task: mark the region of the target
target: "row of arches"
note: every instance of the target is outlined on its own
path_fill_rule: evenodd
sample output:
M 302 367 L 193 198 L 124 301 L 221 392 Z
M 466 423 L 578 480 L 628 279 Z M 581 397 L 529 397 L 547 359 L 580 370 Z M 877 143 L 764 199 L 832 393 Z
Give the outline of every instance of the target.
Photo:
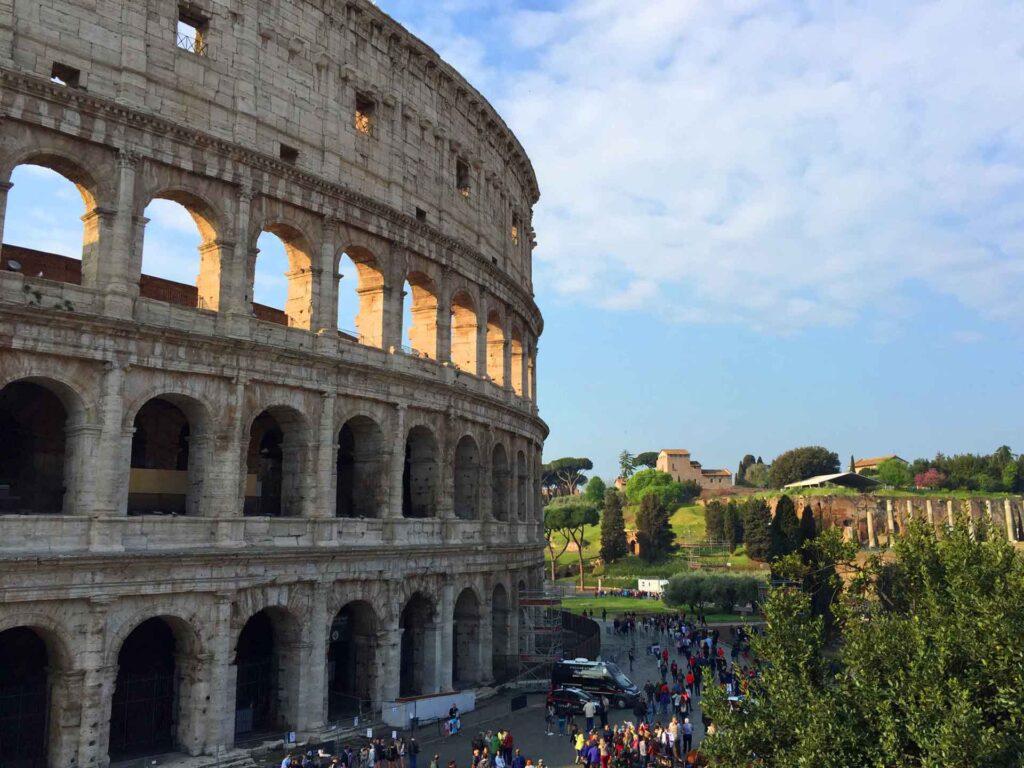
M 462 589 L 445 613 L 444 602 L 426 591 L 415 591 L 404 604 L 392 629 L 371 602 L 360 598 L 344 604 L 330 619 L 323 642 L 322 676 L 303 666 L 303 649 L 312 641 L 299 616 L 284 606 L 264 607 L 244 619 L 230 641 L 226 674 L 219 675 L 209 661 L 212 641 L 191 619 L 165 614 L 141 619 L 120 639 L 110 672 L 113 678 L 101 712 L 80 714 L 81 718 L 98 716 L 102 723 L 97 737 L 102 741 L 105 729 L 108 758 L 117 761 L 174 752 L 195 754 L 219 744 L 217 734 L 202 734 L 208 723 L 232 722 L 228 745 L 243 746 L 295 728 L 302 719 L 331 724 L 369 709 L 376 710 L 392 696 L 409 697 L 469 688 L 507 677 L 512 667 L 510 645 L 517 633 L 509 591 L 500 583 L 492 588 L 486 605 L 472 586 Z M 41 767 L 56 763 L 60 747 L 55 729 L 62 713 L 81 705 L 66 682 L 76 675 L 67 641 L 51 629 L 28 623 L 0 631 L 0 752 L 6 765 Z M 217 679 L 232 688 L 219 697 L 209 686 Z M 210 701 L 224 700 L 227 712 L 209 711 Z M 311 712 L 301 713 L 303 693 L 311 694 Z M 316 680 L 322 680 L 323 691 L 302 692 Z
M 5 173 L 11 184 L 3 191 L 5 216 L 0 217 L 0 234 L 4 234 L 3 269 L 37 277 L 105 289 L 135 275 L 123 289 L 144 298 L 211 311 L 250 314 L 259 320 L 317 331 L 335 329 L 341 338 L 380 349 L 393 345 L 419 357 L 452 363 L 464 372 L 484 377 L 526 399 L 535 399 L 535 343 L 507 307 L 468 284 L 445 285 L 436 268 L 409 254 L 403 261 L 387 252 L 390 246 L 338 224 L 325 225 L 323 220 L 274 200 L 243 197 L 230 212 L 211 199 L 232 199 L 228 189 L 198 189 L 187 179 L 140 160 L 125 164 L 120 173 L 133 176 L 133 201 L 121 202 L 122 190 L 108 190 L 74 160 L 58 152 L 38 152 L 27 155 Z M 131 205 L 128 227 L 133 230 L 121 249 L 115 246 L 117 205 Z M 124 249 L 124 265 L 104 265 Z M 40 220 L 39 199 L 47 199 L 45 222 Z M 81 236 L 81 252 L 72 243 Z
M 391 499 L 393 474 L 401 468 L 401 517 L 437 518 L 442 510 L 443 473 L 450 473 L 453 515 L 460 520 L 479 520 L 485 517 L 485 497 L 491 518 L 502 522 L 529 520 L 532 480 L 526 453 L 521 449 L 512 454 L 501 441 L 495 443 L 486 457 L 473 435 L 463 434 L 455 444 L 450 463 L 434 431 L 422 424 L 412 425 L 393 451 L 382 424 L 366 414 L 349 417 L 328 442 L 335 453 L 333 515 L 342 518 L 382 518 L 398 509 L 398 499 Z M 6 439 L 0 443 L 0 511 L 42 515 L 74 510 L 65 496 L 80 480 L 83 449 L 79 441 L 82 404 L 67 403 L 75 397 L 60 383 L 36 378 L 18 380 L 0 388 L 0 427 Z M 132 417 L 128 455 L 125 509 L 129 515 L 160 514 L 215 516 L 232 510 L 206 509 L 211 470 L 220 471 L 223 457 L 216 454 L 222 433 L 212 409 L 193 397 L 170 393 L 146 400 Z M 255 414 L 240 441 L 243 447 L 241 499 L 243 516 L 303 516 L 317 489 L 312 488 L 316 449 L 322 440 L 310 420 L 291 406 L 272 406 Z

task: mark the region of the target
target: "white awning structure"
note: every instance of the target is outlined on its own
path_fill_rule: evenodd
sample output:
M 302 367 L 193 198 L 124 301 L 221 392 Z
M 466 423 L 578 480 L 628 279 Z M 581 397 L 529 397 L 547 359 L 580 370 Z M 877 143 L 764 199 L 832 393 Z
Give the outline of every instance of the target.
M 879 482 L 871 478 L 851 472 L 841 473 L 817 476 L 783 486 L 787 489 L 798 488 L 819 487 L 831 485 L 852 488 L 860 490 L 870 490 L 880 486 Z

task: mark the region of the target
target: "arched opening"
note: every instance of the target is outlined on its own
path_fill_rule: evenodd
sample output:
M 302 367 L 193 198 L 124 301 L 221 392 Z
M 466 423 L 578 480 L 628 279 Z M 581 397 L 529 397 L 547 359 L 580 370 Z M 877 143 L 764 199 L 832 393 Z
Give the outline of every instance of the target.
M 492 674 L 495 681 L 502 682 L 509 678 L 514 672 L 514 664 L 510 652 L 510 609 L 508 593 L 503 585 L 499 584 L 494 587 L 492 595 L 492 654 L 491 658 Z
M 267 610 L 262 610 L 251 617 L 244 626 L 239 636 L 235 652 L 236 681 L 235 688 L 235 739 L 276 730 L 281 722 L 281 705 L 279 689 L 280 648 L 274 621 Z
M 109 753 L 112 758 L 119 759 L 164 753 L 175 750 L 177 704 L 176 655 L 178 651 L 174 631 L 162 618 L 152 618 L 137 626 L 123 643 L 118 656 L 118 669 L 111 707 Z
M 6 385 L 0 393 L 0 512 L 28 514 L 54 514 L 64 511 L 66 479 L 66 429 L 68 414 L 60 398 L 44 386 L 30 381 L 19 381 Z
M 384 436 L 380 427 L 370 417 L 358 416 L 347 421 L 339 433 L 339 445 L 337 459 L 337 496 L 336 517 L 347 517 L 378 518 L 383 507 L 387 473 L 384 451 Z
M 355 601 L 346 605 L 336 614 L 330 629 L 328 653 L 328 719 L 332 722 L 360 712 L 360 704 L 372 702 L 376 684 L 376 636 L 378 628 L 375 612 L 367 602 Z
M 14 169 L 10 177 L 11 187 L 7 193 L 2 235 L 4 241 L 0 255 L 0 269 L 20 273 L 27 277 L 95 287 L 97 282 L 98 257 L 101 222 L 91 180 L 82 170 L 63 158 L 52 156 L 37 156 Z
M 460 519 L 469 520 L 478 519 L 479 515 L 480 494 L 479 490 L 480 462 L 479 450 L 475 441 L 471 436 L 467 435 L 461 438 L 456 446 L 454 466 L 454 489 L 453 500 L 455 516 Z
M 384 285 L 384 276 L 375 258 L 366 248 L 350 247 L 340 255 L 337 272 L 339 277 L 338 296 L 338 328 L 341 336 L 365 345 L 379 348 L 383 347 Z
M 45 768 L 48 764 L 47 756 L 49 697 L 49 672 L 50 660 L 46 645 L 36 632 L 26 627 L 19 627 L 0 632 L 0 765 L 13 768 Z
M 505 447 L 500 443 L 495 445 L 492 454 L 491 491 L 492 497 L 491 502 L 492 516 L 498 521 L 508 521 L 509 517 L 510 486 L 510 472 L 508 458 Z
M 406 444 L 403 477 L 403 517 L 412 518 L 431 518 L 437 515 L 438 467 L 438 453 L 436 440 L 430 430 L 422 426 L 416 426 L 409 431 Z
M 525 355 L 522 335 L 518 328 L 512 328 L 510 345 L 511 359 L 511 386 L 515 394 L 520 397 L 524 396 Z
M 503 387 L 505 383 L 504 366 L 505 335 L 500 316 L 496 311 L 491 311 L 487 318 L 486 342 L 487 352 L 487 375 L 498 387 Z
M 472 687 L 481 681 L 480 650 L 480 607 L 478 598 L 472 589 L 466 588 L 459 594 L 454 609 L 452 639 L 452 659 L 453 683 L 456 688 Z
M 410 272 L 404 287 L 403 308 L 403 321 L 405 325 L 409 347 L 414 355 L 435 359 L 437 355 L 437 323 L 438 301 L 433 282 L 424 274 L 417 272 Z
M 423 593 L 417 592 L 407 602 L 400 616 L 399 627 L 402 631 L 400 658 L 400 681 L 399 686 L 400 696 L 407 697 L 423 695 L 430 692 L 435 688 L 437 659 L 435 649 L 435 642 L 437 629 L 435 619 L 435 607 L 433 601 Z
M 244 514 L 248 516 L 299 516 L 302 512 L 307 443 L 305 421 L 293 410 L 286 408 L 272 408 L 262 412 L 252 423 L 247 458 L 247 472 Z
M 280 223 L 267 227 L 259 236 L 256 243 L 256 258 L 253 273 L 252 308 L 254 316 L 261 320 L 291 327 L 310 329 L 312 323 L 314 289 L 311 250 L 304 237 L 294 228 Z
M 142 297 L 184 306 L 215 310 L 219 308 L 220 284 L 220 256 L 213 219 L 203 203 L 188 193 L 168 192 L 155 197 L 144 211 L 145 229 L 143 233 L 140 286 L 140 293 Z
M 202 478 L 202 463 L 192 456 L 198 408 L 194 402 L 174 395 L 151 399 L 140 408 L 134 419 L 134 431 L 132 437 L 128 503 L 128 514 L 185 514 L 197 512 L 199 492 Z
M 528 467 L 525 452 L 519 451 L 517 455 L 516 470 L 516 482 L 517 516 L 519 521 L 523 522 L 527 521 L 528 497 L 529 488 L 528 475 Z
M 458 369 L 477 376 L 477 347 L 478 325 L 475 305 L 468 294 L 460 291 L 453 296 L 451 304 L 451 361 Z

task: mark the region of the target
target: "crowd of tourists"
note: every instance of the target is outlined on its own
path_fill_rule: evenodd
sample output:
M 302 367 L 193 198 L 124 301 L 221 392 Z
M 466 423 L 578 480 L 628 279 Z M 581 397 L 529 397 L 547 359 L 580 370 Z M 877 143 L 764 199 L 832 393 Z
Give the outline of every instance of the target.
M 363 746 L 355 748 L 347 745 L 336 754 L 327 753 L 322 750 L 309 750 L 302 754 L 287 754 L 281 763 L 279 768 L 418 768 L 419 745 L 415 737 L 406 738 L 402 737 L 391 739 L 377 738 L 369 740 Z M 440 768 L 435 764 L 439 756 L 435 755 L 430 768 Z

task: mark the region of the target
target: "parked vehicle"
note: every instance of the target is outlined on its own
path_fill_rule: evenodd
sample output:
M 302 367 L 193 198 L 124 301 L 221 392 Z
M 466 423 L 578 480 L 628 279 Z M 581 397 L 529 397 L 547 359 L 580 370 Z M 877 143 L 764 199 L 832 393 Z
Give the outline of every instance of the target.
M 578 688 L 561 686 L 553 689 L 547 694 L 547 704 L 553 705 L 557 714 L 574 714 L 579 715 L 583 714 L 583 707 L 589 701 L 594 701 L 600 708 L 600 701 L 585 691 Z
M 613 662 L 593 661 L 585 659 L 556 661 L 552 670 L 552 688 L 567 687 L 580 689 L 596 697 L 607 696 L 612 705 L 620 709 L 633 707 L 639 699 L 641 694 L 640 690 Z

